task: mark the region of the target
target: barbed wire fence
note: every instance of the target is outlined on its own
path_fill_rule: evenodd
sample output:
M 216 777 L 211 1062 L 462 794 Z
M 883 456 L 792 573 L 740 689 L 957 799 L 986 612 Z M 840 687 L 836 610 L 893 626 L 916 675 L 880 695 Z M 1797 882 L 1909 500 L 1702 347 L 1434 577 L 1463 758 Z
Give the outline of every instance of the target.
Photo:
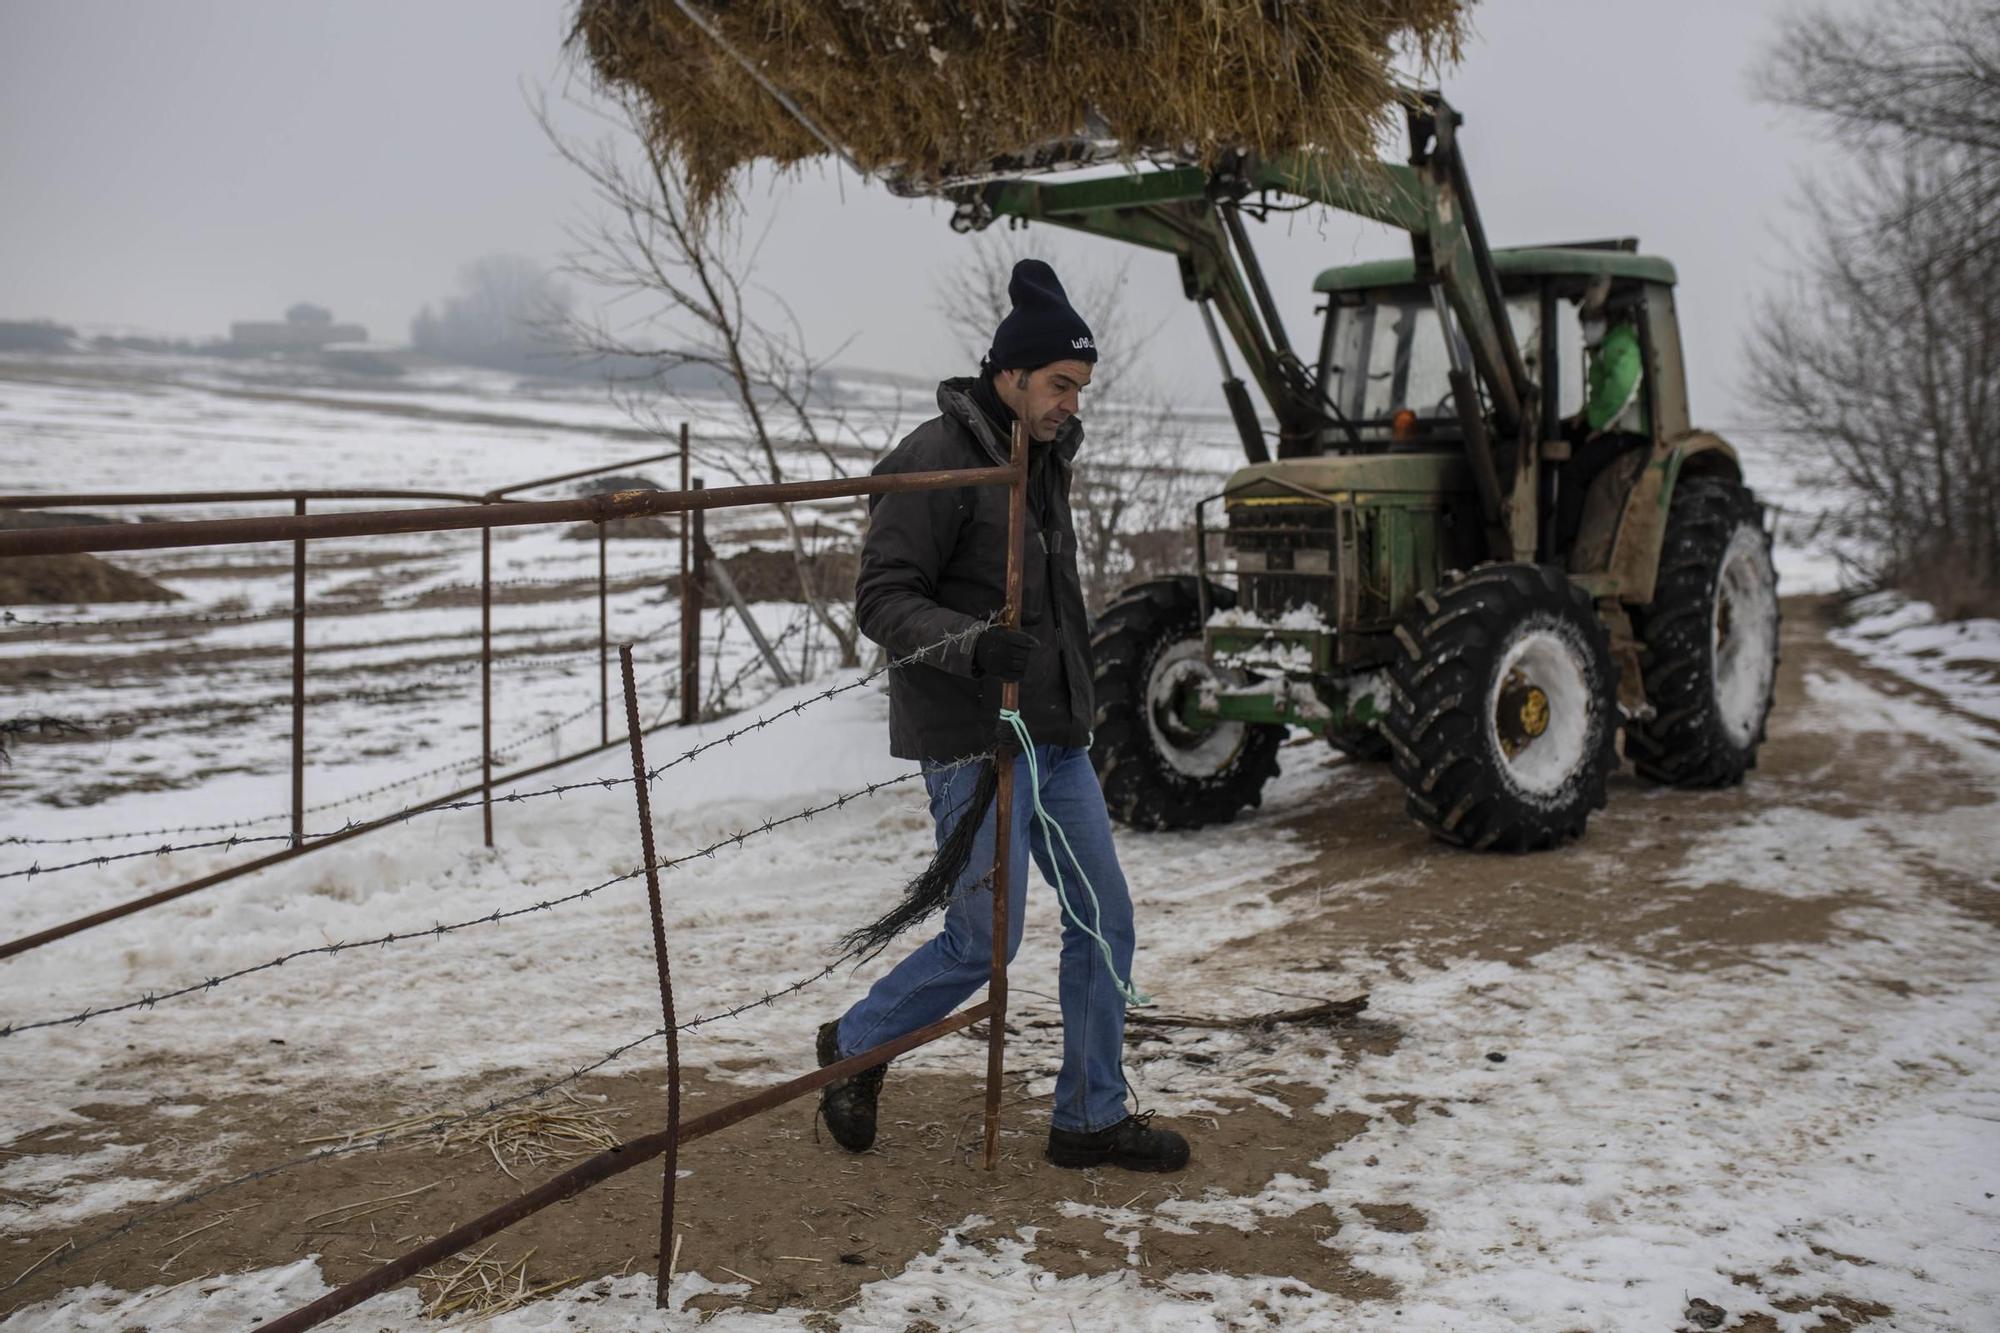
M 744 826 L 676 856 L 655 855 L 648 792 L 663 775 L 715 750 L 797 718 L 811 707 L 869 685 L 895 669 L 931 659 L 980 633 L 1001 617 L 998 612 L 917 650 L 768 710 L 752 720 L 700 739 L 654 766 L 643 762 L 644 735 L 653 728 L 642 725 L 629 647 L 622 653 L 627 707 L 626 738 L 633 759 L 631 777 L 574 780 L 527 790 L 494 790 L 493 757 L 510 745 L 517 748 L 609 705 L 603 700 L 510 741 L 496 741 L 491 734 L 490 711 L 482 726 L 481 754 L 474 760 L 459 759 L 323 804 L 320 812 L 400 790 L 419 781 L 478 764 L 488 773 L 477 800 L 444 799 L 409 804 L 384 816 L 306 833 L 300 818 L 298 750 L 300 709 L 321 697 L 308 698 L 298 673 L 303 634 L 294 640 L 294 685 L 282 704 L 294 709 L 292 828 L 278 835 L 247 831 L 272 821 L 266 816 L 179 826 L 172 830 L 115 830 L 65 838 L 24 836 L 0 839 L 0 845 L 67 846 L 122 842 L 129 845 L 119 850 L 0 870 L 0 881 L 29 881 L 66 871 L 176 853 L 237 847 L 252 842 L 289 841 L 301 852 L 313 843 L 456 810 L 535 801 L 582 791 L 609 791 L 628 786 L 637 800 L 644 851 L 633 868 L 616 867 L 601 879 L 556 893 L 406 930 L 390 930 L 357 939 L 341 939 L 285 951 L 267 959 L 132 995 L 109 996 L 66 1013 L 7 1020 L 0 1024 L 0 1039 L 26 1039 L 28 1035 L 144 1011 L 182 1012 L 192 1000 L 307 959 L 356 959 L 365 954 L 378 956 L 397 947 L 526 919 L 545 920 L 560 909 L 591 900 L 644 877 L 651 911 L 665 1022 L 563 1072 L 540 1078 L 520 1089 L 467 1109 L 436 1112 L 334 1143 L 188 1191 L 136 1213 L 80 1246 L 71 1244 L 29 1266 L 6 1284 L 11 1289 L 54 1262 L 57 1267 L 145 1226 L 227 1191 L 350 1154 L 414 1142 L 440 1140 L 455 1127 L 529 1100 L 544 1097 L 618 1061 L 650 1042 L 666 1038 L 671 1091 L 668 1130 L 641 1136 L 575 1166 L 508 1205 L 407 1252 L 364 1278 L 277 1321 L 287 1327 L 308 1327 L 327 1317 L 336 1302 L 365 1300 L 364 1290 L 381 1291 L 386 1269 L 417 1262 L 422 1253 L 456 1253 L 471 1228 L 485 1235 L 555 1200 L 666 1152 L 669 1160 L 662 1239 L 671 1231 L 672 1143 L 683 1134 L 694 1139 L 793 1098 L 860 1067 L 870 1058 L 884 1060 L 990 1017 L 988 1165 L 993 1166 L 995 1142 L 992 1120 L 999 1090 L 992 1071 L 998 1067 L 1004 996 L 1005 962 L 995 953 L 991 998 L 867 1052 L 766 1089 L 683 1125 L 678 1119 L 679 1076 L 676 1034 L 733 1018 L 805 990 L 866 951 L 843 938 L 830 944 L 831 957 L 775 988 L 679 1023 L 674 1018 L 661 922 L 658 876 L 749 844 L 797 824 L 840 810 L 938 770 L 933 764 L 881 778 Z M 724 503 L 730 506 L 900 490 L 941 489 L 950 485 L 1007 485 L 1014 513 L 1021 513 L 1028 469 L 1025 434 L 1016 429 L 1011 463 L 1006 466 L 926 473 L 905 478 L 855 479 L 742 487 Z M 295 594 L 293 608 L 131 617 L 121 626 L 107 620 L 67 622 L 7 616 L 0 623 L 0 645 L 32 637 L 88 636 L 123 629 L 144 633 L 179 625 L 234 625 L 288 617 L 303 625 L 302 596 Z M 292 540 L 300 553 L 313 536 L 367 534 L 387 520 L 368 514 L 301 517 L 289 528 L 279 519 L 221 520 L 190 526 L 183 540 L 189 545 L 205 538 L 217 542 Z M 6 943 L 5 957 L 182 896 L 247 870 L 274 864 L 290 853 L 280 853 L 106 909 L 59 927 Z M 514 510 L 512 525 L 570 520 L 573 515 L 599 524 L 599 589 L 603 589 L 602 524 L 624 511 L 644 512 L 643 504 L 621 494 L 606 502 L 548 502 L 533 510 Z M 438 688 L 460 673 L 452 670 L 439 678 L 403 683 L 386 690 L 347 691 L 347 696 L 373 701 L 405 700 Z M 521 671 L 543 670 L 588 648 L 550 651 L 538 646 L 516 656 Z M 757 670 L 758 662 L 750 655 L 722 684 L 720 676 L 708 679 L 727 698 Z M 785 680 L 775 651 L 794 629 L 790 625 L 774 645 L 752 633 L 778 681 Z M 992 761 L 1005 744 L 996 739 L 995 747 L 960 759 L 951 767 Z M 682 722 L 699 720 L 690 710 L 692 674 L 682 675 Z M 483 675 L 493 669 L 490 622 L 482 621 Z M 103 730 L 112 720 L 130 722 L 147 716 L 143 712 L 93 719 L 83 725 Z M 994 904 L 997 937 L 1005 932 L 1006 894 L 996 894 Z M 571 754 L 520 772 L 522 778 L 583 756 Z M 693 611 L 701 606 L 700 592 L 689 594 L 683 575 L 683 606 Z M 1010 538 L 1010 568 L 1018 565 L 1019 518 Z M 460 524 L 461 514 L 428 519 L 444 531 Z M 688 639 L 689 623 L 681 624 L 683 651 L 691 657 L 700 641 Z M 676 670 L 691 671 L 689 663 L 675 663 L 647 678 L 649 684 Z M 675 496 L 668 503 L 692 504 L 699 534 L 700 503 Z M 730 610 L 718 605 L 715 626 L 721 633 Z M 407 602 L 438 597 L 438 588 L 418 591 Z M 12 553 L 34 554 L 35 545 L 16 541 Z M 741 617 L 750 615 L 739 596 L 729 596 Z M 586 755 L 612 748 L 607 721 L 604 743 Z M 181 841 L 197 831 L 228 835 Z M 329 614 L 345 608 L 332 605 L 314 608 Z M 484 524 L 489 530 L 510 520 L 498 519 Z M 481 591 L 490 594 L 493 583 L 482 579 Z M 486 842 L 492 845 L 491 819 L 487 820 Z M 601 629 L 598 651 L 603 662 L 604 644 Z M 851 490 L 859 480 L 869 491 Z M 482 597 L 482 607 L 490 607 L 490 597 Z M 294 567 L 303 571 L 302 553 Z M 153 844 L 154 835 L 171 840 Z M 11 734 L 34 734 L 22 728 Z
M 799 715 L 818 704 L 865 687 L 893 671 L 922 661 L 980 634 L 991 622 L 981 621 L 912 652 L 699 743 L 647 771 L 648 782 L 707 753 Z M 97 855 L 49 866 L 33 865 L 0 872 L 0 880 L 33 878 L 66 870 L 175 853 L 291 840 L 288 834 L 241 836 L 153 846 L 129 852 Z M 271 816 L 255 820 L 80 836 L 66 840 L 0 837 L 0 845 L 75 845 L 87 841 L 225 831 L 271 821 Z M 481 807 L 482 799 L 409 805 L 390 814 L 307 833 L 308 842 L 348 832 L 363 823 L 387 826 L 425 816 Z M 516 804 L 589 789 L 610 790 L 631 785 L 632 779 L 620 777 L 554 784 L 525 792 L 512 791 L 492 797 L 494 804 Z M 442 767 L 308 810 L 322 811 L 359 800 L 446 770 Z M 596 703 L 515 740 L 517 745 L 545 736 L 597 710 Z M 642 679 L 640 685 L 652 684 L 679 669 L 675 662 Z M 473 767 L 481 761 L 477 756 L 456 766 Z

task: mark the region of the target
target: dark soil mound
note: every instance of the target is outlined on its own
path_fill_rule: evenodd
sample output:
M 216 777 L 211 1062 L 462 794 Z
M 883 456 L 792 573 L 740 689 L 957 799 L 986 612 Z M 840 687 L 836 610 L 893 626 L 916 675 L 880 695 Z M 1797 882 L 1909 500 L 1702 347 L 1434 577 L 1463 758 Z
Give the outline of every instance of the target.
M 0 530 L 22 530 L 81 525 L 98 525 L 118 522 L 123 520 L 104 515 L 74 510 L 43 511 L 39 510 L 17 510 L 0 508 Z
M 797 570 L 790 553 L 752 547 L 723 562 L 746 601 L 796 602 L 801 600 Z M 849 551 L 824 551 L 811 558 L 808 564 L 815 592 L 824 600 L 845 601 L 853 599 L 858 569 L 858 555 Z
M 128 571 L 89 554 L 0 557 L 0 605 L 45 605 L 178 600 L 179 595 L 147 577 Z

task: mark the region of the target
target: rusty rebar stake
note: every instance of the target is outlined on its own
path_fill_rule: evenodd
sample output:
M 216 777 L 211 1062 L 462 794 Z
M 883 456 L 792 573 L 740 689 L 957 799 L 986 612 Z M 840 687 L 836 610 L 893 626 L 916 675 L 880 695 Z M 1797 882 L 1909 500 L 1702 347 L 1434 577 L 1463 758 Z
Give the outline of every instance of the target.
M 609 723 L 608 684 L 609 672 L 606 525 L 602 520 L 595 525 L 598 551 L 598 599 L 600 686 L 600 744 L 610 744 Z
M 619 650 L 637 809 L 667 1049 L 668 1071 L 667 1104 L 667 1144 L 663 1153 L 664 1162 L 656 1298 L 656 1308 L 667 1309 L 676 1193 L 678 1132 L 680 1124 L 680 1074 L 677 1031 L 657 865 L 631 646 L 625 643 Z
M 307 595 L 306 588 L 307 542 L 301 537 L 293 542 L 293 593 L 292 698 L 290 846 L 296 848 L 302 845 L 304 837 L 304 741 Z M 294 516 L 304 516 L 307 512 L 307 500 L 302 496 L 294 499 Z
M 705 588 L 707 573 L 707 549 L 704 512 L 697 510 L 683 517 L 683 526 L 691 524 L 687 572 L 684 576 L 682 606 L 683 632 L 683 656 L 681 666 L 681 723 L 686 726 L 697 725 L 701 719 L 701 672 L 702 616 L 705 606 Z M 693 478 L 690 489 L 698 493 L 706 488 L 702 478 Z
M 992 890 L 993 906 L 989 1033 L 983 1155 L 984 1169 L 996 1170 L 999 1158 L 999 1119 L 1004 1068 L 1004 1043 L 1008 983 L 1007 972 L 1012 865 L 1011 834 L 1015 787 L 1015 747 L 1003 741 L 996 747 L 995 854 Z M 1028 441 L 1024 426 L 1018 420 L 1013 427 L 1009 463 L 1015 474 L 1009 485 L 1008 540 L 1006 563 L 1005 608 L 999 624 L 1008 628 L 1018 628 L 1023 585 Z M 1019 682 L 1002 684 L 1001 707 L 1012 712 L 1019 707 Z
M 484 846 L 493 847 L 492 778 L 492 636 L 491 631 L 492 585 L 491 553 L 492 547 L 492 529 L 486 527 L 482 530 L 481 573 L 481 767 L 482 815 Z

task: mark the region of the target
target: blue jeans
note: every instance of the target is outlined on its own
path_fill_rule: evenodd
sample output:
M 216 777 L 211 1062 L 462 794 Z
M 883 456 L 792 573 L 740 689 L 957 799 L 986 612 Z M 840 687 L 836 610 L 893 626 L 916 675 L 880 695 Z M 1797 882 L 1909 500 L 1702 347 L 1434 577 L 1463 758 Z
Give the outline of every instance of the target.
M 994 862 L 994 810 L 988 807 L 965 873 L 946 910 L 942 932 L 909 954 L 842 1017 L 838 1031 L 840 1054 L 850 1056 L 948 1016 L 989 980 L 992 945 L 991 874 Z M 1055 1090 L 1053 1125 L 1062 1130 L 1094 1131 L 1117 1123 L 1128 1114 L 1121 1056 L 1126 1008 L 1096 943 L 1064 917 L 1059 970 L 1059 994 L 1063 1020 L 1063 1059 Z M 1114 848 L 1104 798 L 1086 749 L 1037 745 L 1041 804 L 1062 831 L 1096 894 L 1098 917 L 1092 924 L 1111 946 L 1118 974 L 1129 979 L 1135 944 L 1131 899 Z M 1016 758 L 1016 795 L 1011 827 L 1008 958 L 1012 960 L 1023 934 L 1029 853 L 1051 885 L 1057 855 L 1065 892 L 1076 910 L 1090 921 L 1090 897 L 1061 843 L 1052 848 L 1033 814 L 1027 760 Z M 949 835 L 978 781 L 981 765 L 942 769 L 927 763 L 924 772 L 939 842 Z

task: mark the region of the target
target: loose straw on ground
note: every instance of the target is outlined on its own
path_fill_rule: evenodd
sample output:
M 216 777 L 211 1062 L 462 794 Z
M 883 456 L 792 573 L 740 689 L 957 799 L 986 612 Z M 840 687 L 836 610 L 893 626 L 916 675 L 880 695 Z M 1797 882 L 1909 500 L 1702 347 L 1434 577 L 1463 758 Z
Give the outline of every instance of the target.
M 526 1269 L 535 1252 L 532 1248 L 517 1259 L 505 1264 L 491 1257 L 496 1242 L 449 1270 L 430 1269 L 419 1274 L 420 1280 L 438 1284 L 425 1302 L 424 1313 L 430 1319 L 453 1318 L 452 1328 L 482 1322 L 558 1289 L 574 1279 L 564 1278 L 538 1284 L 529 1283 Z
M 438 1152 L 484 1148 L 503 1172 L 518 1180 L 509 1164 L 537 1166 L 585 1152 L 610 1148 L 618 1142 L 604 1113 L 564 1090 L 555 1097 L 503 1109 L 451 1126 L 435 1143 Z M 305 1144 L 350 1143 L 434 1124 L 436 1117 L 428 1115 L 403 1119 L 346 1133 L 303 1140 Z

